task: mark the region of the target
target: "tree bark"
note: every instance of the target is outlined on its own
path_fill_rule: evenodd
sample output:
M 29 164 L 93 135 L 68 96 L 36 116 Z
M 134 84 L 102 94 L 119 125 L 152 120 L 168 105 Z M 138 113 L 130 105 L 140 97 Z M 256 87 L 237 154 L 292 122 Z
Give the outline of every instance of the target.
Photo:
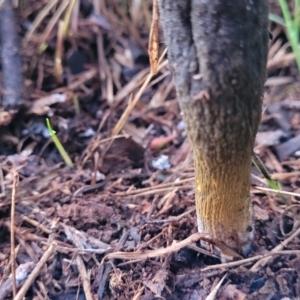
M 250 195 L 251 155 L 261 115 L 263 89 L 265 80 L 268 42 L 268 0 L 159 0 L 159 6 L 166 44 L 168 48 L 168 58 L 187 132 L 194 151 L 196 185 L 195 189 L 198 230 L 222 241 L 231 247 L 245 253 L 248 252 L 253 234 Z
M 11 0 L 0 0 L 0 57 L 2 68 L 2 106 L 5 111 L 12 111 L 17 112 L 24 102 L 23 87 L 22 67 L 20 43 L 19 37 L 17 32 L 17 28 L 15 14 L 12 5 Z

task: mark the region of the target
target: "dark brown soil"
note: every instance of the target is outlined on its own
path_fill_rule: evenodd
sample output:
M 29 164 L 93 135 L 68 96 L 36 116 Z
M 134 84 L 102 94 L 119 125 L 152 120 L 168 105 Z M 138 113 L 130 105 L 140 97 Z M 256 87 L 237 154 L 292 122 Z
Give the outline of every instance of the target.
M 257 300 L 300 299 L 300 192 L 300 138 L 300 88 L 298 72 L 289 48 L 283 27 L 272 22 L 270 26 L 273 36 L 270 47 L 264 105 L 265 109 L 256 142 L 255 152 L 274 180 L 270 187 L 259 170 L 253 165 L 253 185 L 251 191 L 255 229 L 253 248 L 248 260 L 227 256 L 228 264 L 222 264 L 220 258 L 201 250 L 198 243 L 186 239 L 196 232 L 194 205 L 194 176 L 192 152 L 186 137 L 167 64 L 152 79 L 136 104 L 120 125 L 118 121 L 130 105 L 131 93 L 135 97 L 149 73 L 147 46 L 151 17 L 151 1 L 136 1 L 140 6 L 136 10 L 125 1 L 101 1 L 100 15 L 88 0 L 81 1 L 78 17 L 73 11 L 69 30 L 62 46 L 62 74 L 55 67 L 55 58 L 58 54 L 58 27 L 57 22 L 46 38 L 44 34 L 63 1 L 54 6 L 26 41 L 26 34 L 48 1 L 30 0 L 17 13 L 17 26 L 22 42 L 23 71 L 26 90 L 24 107 L 12 115 L 12 120 L 0 128 L 1 182 L 0 215 L 0 299 L 12 299 L 11 268 L 11 230 L 14 234 L 18 291 L 30 280 L 25 299 L 136 299 L 144 300 L 157 299 L 253 299 Z M 46 124 L 47 116 L 75 166 L 67 167 L 49 136 Z M 11 213 L 13 192 L 16 191 L 14 219 Z M 279 7 L 271 1 L 272 13 L 280 15 Z M 13 183 L 16 170 L 19 176 L 16 190 Z M 217 290 L 216 298 L 207 298 L 216 286 Z M 183 241 L 184 247 L 174 250 L 174 244 Z M 41 42 L 47 42 L 47 48 L 40 53 Z M 37 272 L 33 280 L 28 276 L 33 270 Z M 33 269 L 44 260 L 41 269 Z M 280 190 L 273 190 L 275 180 Z M 221 287 L 217 285 L 225 275 Z M 122 252 L 131 252 L 128 258 Z M 11 220 L 16 223 L 12 231 Z

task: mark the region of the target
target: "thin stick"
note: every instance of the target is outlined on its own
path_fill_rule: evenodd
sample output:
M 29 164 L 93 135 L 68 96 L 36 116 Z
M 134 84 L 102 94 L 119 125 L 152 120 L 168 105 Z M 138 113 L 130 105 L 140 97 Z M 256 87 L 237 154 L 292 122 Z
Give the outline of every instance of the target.
M 28 263 L 20 264 L 16 270 L 16 282 L 18 288 L 25 279 L 26 279 L 29 274 L 33 269 L 35 265 L 35 263 L 31 262 L 26 262 Z M 8 299 L 6 297 L 12 293 L 12 285 L 13 287 L 12 280 L 12 276 L 10 276 L 3 282 L 1 282 L 0 289 L 0 300 Z
M 43 20 L 55 5 L 57 4 L 58 0 L 51 0 L 45 6 L 39 13 L 33 22 L 32 25 L 26 34 L 24 40 L 26 44 L 30 39 L 35 31 L 41 23 Z
M 253 263 L 256 261 L 275 256 L 282 255 L 300 255 L 300 250 L 286 250 L 284 251 L 278 251 L 270 252 L 252 257 L 231 262 L 214 265 L 209 266 L 204 268 L 200 270 L 200 272 L 204 272 L 219 269 L 226 269 L 236 267 L 247 264 Z
M 212 290 L 210 294 L 207 296 L 206 300 L 215 300 L 220 289 L 223 283 L 223 282 L 227 276 L 227 273 L 226 273 L 219 282 Z
M 155 258 L 156 257 L 161 256 L 178 251 L 184 247 L 192 243 L 194 243 L 202 239 L 206 241 L 214 242 L 213 241 L 207 234 L 196 233 L 194 234 L 193 234 L 187 238 L 170 246 L 153 250 L 147 250 L 132 252 L 118 252 L 120 251 L 110 253 L 105 256 L 102 260 L 102 263 L 104 263 L 106 259 L 122 259 L 126 260 L 145 259 Z
M 144 196 L 156 194 L 160 194 L 168 192 L 172 192 L 174 189 L 174 187 L 169 187 L 167 188 L 157 189 L 153 188 L 153 190 L 149 190 L 148 192 L 144 192 L 132 195 L 131 198 L 134 198 Z M 185 185 L 185 186 L 178 187 L 178 190 L 192 190 L 193 188 L 193 187 L 189 185 Z M 113 193 L 112 195 L 114 195 Z
M 300 194 L 298 193 L 291 192 L 285 191 L 280 190 L 280 191 L 269 188 L 256 186 L 254 187 L 253 188 L 253 189 L 262 191 L 275 193 L 278 194 L 290 195 L 293 196 L 300 197 Z
M 78 255 L 76 258 L 76 260 L 80 275 L 82 282 L 84 293 L 87 300 L 93 300 L 93 295 L 92 297 L 90 282 L 90 278 L 87 271 L 83 261 L 82 257 Z
M 26 281 L 19 291 L 15 298 L 13 299 L 16 300 L 22 300 L 33 282 L 39 274 L 44 265 L 48 260 L 50 257 L 54 252 L 57 244 L 55 243 L 57 242 L 52 242 L 52 243 L 44 254 L 41 258 L 32 272 L 28 277 Z
M 166 219 L 151 220 L 145 221 L 148 223 L 154 223 L 152 224 L 161 223 L 166 223 L 178 221 L 182 218 L 186 216 L 195 211 L 195 207 L 177 216 L 172 216 Z
M 263 255 L 260 255 L 253 257 L 248 258 L 226 263 L 224 263 L 213 265 L 206 267 L 200 270 L 202 272 L 204 272 L 217 269 L 226 269 L 230 268 L 237 267 L 244 264 L 252 263 L 260 259 L 261 259 L 274 254 L 267 254 Z
M 13 185 L 12 192 L 11 211 L 11 226 L 10 224 L 11 230 L 10 229 L 11 235 L 10 234 L 11 245 L 11 270 L 12 278 L 13 298 L 15 299 L 17 293 L 16 276 L 16 264 L 15 245 L 15 229 L 14 231 L 15 225 L 15 212 L 16 192 L 16 188 L 18 180 L 18 172 L 16 171 L 14 172 Z
M 150 72 L 145 80 L 143 84 L 133 99 L 128 105 L 121 117 L 115 126 L 112 132 L 112 136 L 114 136 L 118 134 L 122 129 L 128 117 L 131 113 L 133 109 L 136 105 L 143 93 L 145 91 L 153 76 L 152 72 Z M 158 68 L 158 71 L 164 67 L 169 63 L 166 59 L 165 61 L 160 64 Z M 159 60 L 159 64 L 163 58 L 165 54 L 165 50 Z
M 93 300 L 92 291 L 90 284 L 90 278 L 89 276 L 83 260 L 81 256 L 77 254 L 76 260 L 81 280 L 82 280 L 83 290 L 84 290 L 85 298 L 88 300 Z M 75 246 L 81 250 L 85 249 L 84 248 L 82 244 L 81 238 L 77 233 L 77 231 L 70 227 L 64 226 L 63 227 L 67 235 L 72 241 L 72 242 Z
M 156 192 L 156 190 L 160 190 L 160 189 L 164 190 L 164 188 L 172 188 L 185 184 L 183 183 L 188 183 L 193 181 L 195 179 L 194 175 L 193 177 L 173 182 L 160 184 L 158 185 L 145 188 L 138 189 L 122 192 L 111 193 L 113 194 L 111 195 L 118 196 L 132 196 L 146 192 L 152 191 Z
M 300 229 L 299 227 L 296 231 L 285 240 L 275 247 L 270 253 L 279 251 L 286 247 L 289 242 L 290 242 L 300 234 Z M 255 265 L 254 264 L 250 270 L 253 272 L 257 272 L 258 271 L 260 267 L 264 267 L 273 257 L 269 257 L 265 258 L 260 259 L 262 260 L 257 261 Z
M 104 294 L 105 292 L 107 281 L 107 279 L 112 268 L 112 264 L 114 263 L 114 260 L 109 260 L 110 263 L 105 265 L 105 267 L 103 267 L 103 271 L 99 285 L 98 292 L 97 291 L 98 297 L 99 299 L 103 299 Z M 117 245 L 115 250 L 118 251 L 120 251 L 124 245 L 129 235 L 129 231 L 128 230 L 124 230 L 122 235 Z
M 5 197 L 6 193 L 5 192 L 5 186 L 3 174 L 2 168 L 0 168 L 0 179 L 1 185 L 0 183 L 1 189 L 1 193 L 0 195 Z

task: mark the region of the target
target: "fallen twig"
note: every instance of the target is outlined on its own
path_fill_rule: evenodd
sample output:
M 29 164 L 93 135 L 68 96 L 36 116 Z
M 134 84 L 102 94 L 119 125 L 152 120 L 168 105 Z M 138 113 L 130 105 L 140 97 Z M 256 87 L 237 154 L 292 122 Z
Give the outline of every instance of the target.
M 289 195 L 293 196 L 300 197 L 300 194 L 298 193 L 291 192 L 280 190 L 281 191 L 277 190 L 276 190 L 269 188 L 257 186 L 253 187 L 253 189 L 262 191 L 266 192 L 270 192 L 278 194 Z
M 206 300 L 215 300 L 218 293 L 221 287 L 223 282 L 227 276 L 227 273 L 226 273 L 219 282 L 212 290 L 210 294 L 207 296 Z
M 15 170 L 14 174 L 13 183 L 12 194 L 11 213 L 11 228 L 10 232 L 11 232 L 10 236 L 11 244 L 11 269 L 12 281 L 13 297 L 15 298 L 17 293 L 16 276 L 16 264 L 15 245 L 15 231 L 14 233 L 15 225 L 15 207 L 16 193 L 16 189 L 18 178 L 18 174 Z
M 119 134 L 119 133 L 123 127 L 128 117 L 137 103 L 153 77 L 153 74 L 150 72 L 143 84 L 133 99 L 129 102 L 127 107 L 123 113 L 117 124 L 115 126 L 112 132 L 112 136 Z M 159 65 L 158 70 L 162 69 L 162 68 L 168 64 L 168 63 L 167 59 Z M 166 52 L 166 49 L 161 56 L 159 60 L 159 64 L 160 63 L 164 56 Z
M 298 228 L 295 232 L 286 239 L 273 249 L 270 253 L 279 251 L 286 247 L 289 242 L 290 242 L 299 235 L 300 235 L 300 228 Z M 262 258 L 261 260 L 257 261 L 255 265 L 252 266 L 251 271 L 256 272 L 262 267 L 263 267 L 273 259 L 273 257 L 269 256 L 271 257 Z
M 100 281 L 98 291 L 98 297 L 99 299 L 103 299 L 103 298 L 105 291 L 107 280 L 109 274 L 112 268 L 112 265 L 113 261 L 110 261 L 109 264 L 106 265 L 103 271 Z M 125 243 L 129 235 L 129 231 L 127 230 L 125 230 L 116 247 L 116 251 L 122 250 L 121 249 Z M 115 252 L 118 253 L 120 252 Z M 111 254 L 113 254 L 112 252 Z
M 91 292 L 90 279 L 84 263 L 82 257 L 79 255 L 77 255 L 76 260 L 78 268 L 82 282 L 83 286 L 84 293 L 87 300 L 93 300 L 93 297 Z
M 180 220 L 182 218 L 186 216 L 195 211 L 195 207 L 177 216 L 172 216 L 166 219 L 156 220 L 148 220 L 147 223 L 163 223 L 176 222 Z
M 93 297 L 91 291 L 90 280 L 85 265 L 81 256 L 77 254 L 76 259 L 76 260 L 78 267 L 79 273 L 82 281 L 84 293 L 87 300 L 93 300 Z M 80 236 L 75 233 L 78 233 L 70 228 L 72 227 L 64 226 L 63 226 L 66 233 L 68 237 L 76 247 L 80 249 L 84 249 L 84 247 L 82 243 L 81 236 Z
M 22 300 L 28 290 L 33 282 L 39 274 L 44 265 L 48 260 L 50 257 L 54 252 L 56 247 L 56 243 L 54 242 L 52 242 L 52 243 L 41 258 L 30 275 L 29 275 L 27 279 L 19 291 L 14 299 L 15 300 Z
M 188 178 L 180 180 L 173 182 L 160 184 L 154 187 L 141 188 L 139 189 L 131 190 L 124 192 L 111 193 L 113 194 L 111 195 L 118 196 L 134 196 L 142 194 L 149 192 L 154 192 L 155 194 L 157 190 L 166 191 L 173 189 L 178 186 L 185 184 L 183 183 L 188 183 L 193 181 L 194 179 L 195 181 L 195 177 L 190 177 L 192 178 Z M 192 186 L 189 187 L 192 188 Z
M 231 258 L 232 259 L 237 257 L 235 253 L 223 244 L 222 243 L 211 238 L 206 234 L 196 233 L 183 240 L 173 244 L 170 246 L 164 248 L 160 248 L 155 250 L 142 251 L 130 252 L 116 252 L 107 254 L 103 259 L 102 263 L 107 259 L 124 259 L 131 260 L 142 259 L 146 259 L 153 258 L 176 252 L 185 247 L 200 240 L 208 242 L 217 246 L 221 250 L 222 254 Z
M 202 269 L 201 268 L 201 272 L 204 272 L 212 270 L 221 269 L 226 269 L 240 266 L 241 265 L 249 264 L 254 262 L 265 258 L 269 258 L 270 256 L 283 255 L 290 255 L 294 254 L 298 255 L 300 254 L 300 250 L 287 250 L 285 251 L 281 251 L 271 252 L 261 255 L 259 255 L 252 257 L 231 262 L 214 265 L 209 266 Z
M 16 270 L 16 278 L 15 276 L 16 282 L 16 286 L 19 287 L 23 281 L 27 278 L 28 274 L 32 271 L 36 263 L 30 262 L 19 265 L 18 268 Z M 6 281 L 1 284 L 0 289 L 0 300 L 4 300 L 10 293 L 11 295 L 13 285 L 12 282 L 13 280 L 11 274 L 6 280 Z

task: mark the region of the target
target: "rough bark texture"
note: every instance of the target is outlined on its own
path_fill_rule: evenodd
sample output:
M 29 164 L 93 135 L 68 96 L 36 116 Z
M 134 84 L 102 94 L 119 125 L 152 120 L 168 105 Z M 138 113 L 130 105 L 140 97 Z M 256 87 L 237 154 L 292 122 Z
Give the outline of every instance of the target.
M 261 114 L 263 88 L 266 74 L 266 66 L 268 39 L 268 4 L 266 0 L 159 0 L 161 21 L 163 26 L 165 41 L 168 48 L 168 56 L 186 129 L 194 151 L 196 183 L 196 203 L 199 232 L 204 232 L 224 242 L 230 247 L 247 252 L 253 233 L 252 229 L 250 199 L 250 181 L 251 154 Z
M 5 111 L 18 111 L 24 100 L 23 95 L 23 86 L 21 53 L 20 43 L 17 31 L 16 20 L 14 10 L 13 11 L 11 0 L 0 0 L 0 56 L 2 68 L 2 106 Z

